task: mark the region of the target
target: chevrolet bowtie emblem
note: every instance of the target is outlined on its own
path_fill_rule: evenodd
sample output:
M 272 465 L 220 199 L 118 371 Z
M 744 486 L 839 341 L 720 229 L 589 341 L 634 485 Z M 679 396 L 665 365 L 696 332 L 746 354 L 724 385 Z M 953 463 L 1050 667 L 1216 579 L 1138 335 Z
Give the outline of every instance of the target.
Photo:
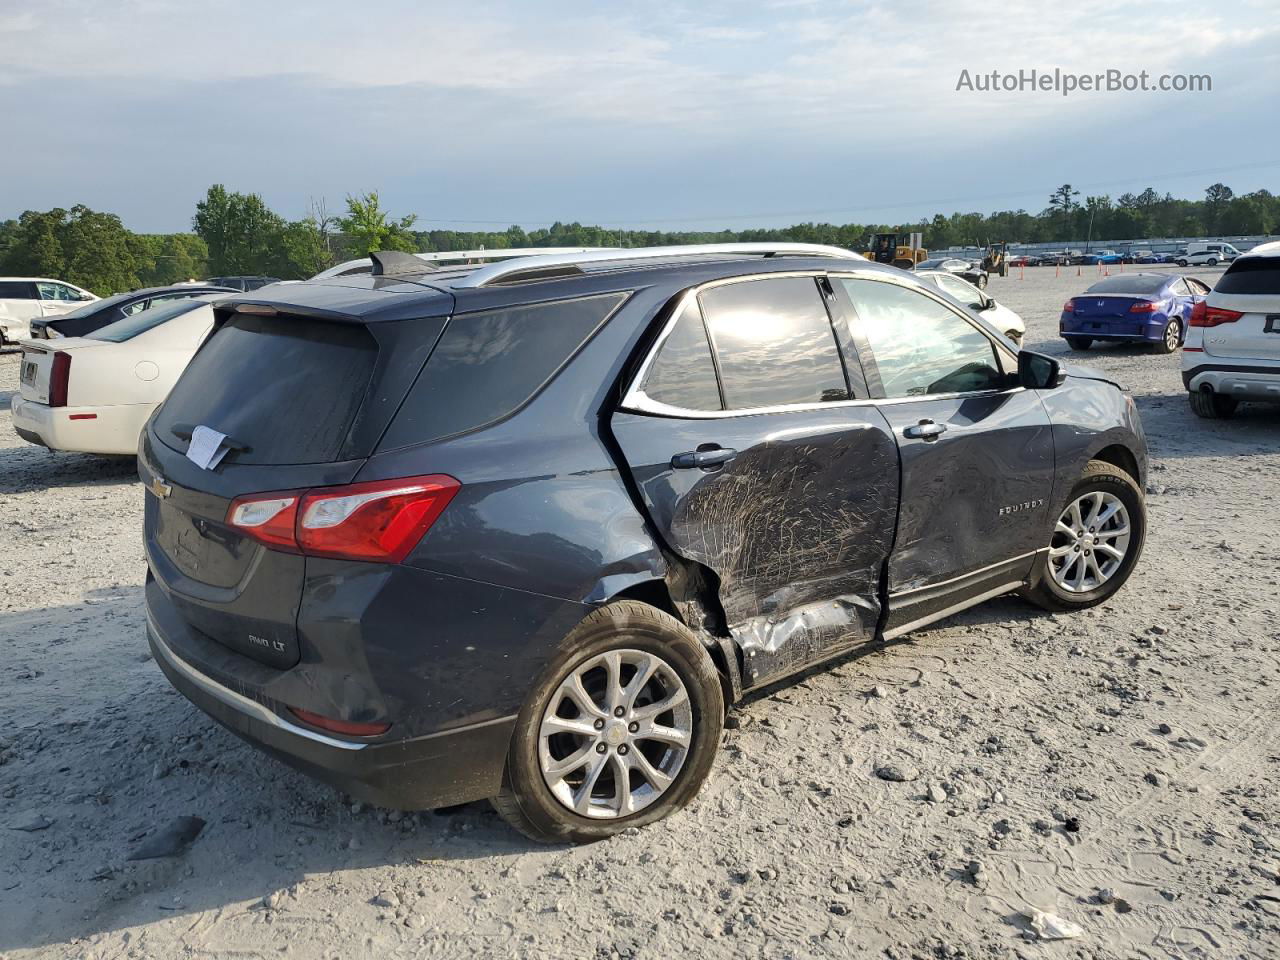
M 157 475 L 153 477 L 148 489 L 158 498 L 163 499 L 169 497 L 172 492 L 172 486 L 166 483 L 163 478 Z

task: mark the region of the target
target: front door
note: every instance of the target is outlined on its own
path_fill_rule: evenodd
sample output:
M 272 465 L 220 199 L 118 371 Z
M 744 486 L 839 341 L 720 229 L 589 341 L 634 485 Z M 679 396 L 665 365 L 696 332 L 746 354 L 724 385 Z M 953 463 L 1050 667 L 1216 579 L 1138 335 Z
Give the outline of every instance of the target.
M 1009 385 L 1014 358 L 968 318 L 930 293 L 888 280 L 842 279 L 835 284 L 842 303 L 852 308 L 854 333 L 878 406 L 893 430 L 902 464 L 901 507 L 888 573 L 889 613 L 884 634 L 889 638 L 960 607 L 1012 589 L 1027 577 L 1038 550 L 1047 547 L 1055 459 L 1050 422 L 1036 392 Z
M 820 285 L 812 275 L 721 282 L 689 296 L 679 305 L 611 424 L 654 525 L 671 551 L 709 571 L 730 632 L 742 650 L 746 685 L 755 686 L 873 637 L 880 617 L 879 578 L 892 541 L 898 498 L 898 454 L 888 423 L 875 405 L 852 403 L 844 362 L 858 362 L 838 348 Z

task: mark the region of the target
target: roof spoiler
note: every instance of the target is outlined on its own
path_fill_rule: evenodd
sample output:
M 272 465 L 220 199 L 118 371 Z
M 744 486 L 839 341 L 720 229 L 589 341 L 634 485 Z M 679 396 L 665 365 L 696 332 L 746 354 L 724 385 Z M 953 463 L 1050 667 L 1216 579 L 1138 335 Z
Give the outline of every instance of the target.
M 436 270 L 437 268 L 412 254 L 398 251 L 374 251 L 369 254 L 372 264 L 371 276 L 394 276 L 417 275 Z

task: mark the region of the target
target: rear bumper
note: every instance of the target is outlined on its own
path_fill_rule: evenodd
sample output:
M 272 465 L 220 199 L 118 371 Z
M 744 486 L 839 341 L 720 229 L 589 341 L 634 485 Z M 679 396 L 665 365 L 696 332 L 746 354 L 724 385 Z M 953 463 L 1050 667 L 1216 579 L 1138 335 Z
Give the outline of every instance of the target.
M 178 655 L 163 637 L 159 626 L 149 613 L 146 631 L 152 654 L 171 684 L 195 705 L 237 735 L 300 771 L 375 805 L 404 809 L 428 809 L 472 801 L 494 795 L 498 791 L 515 718 L 508 717 L 405 740 L 368 740 L 344 739 L 314 730 L 282 716 L 277 705 L 253 696 L 254 690 L 236 690 L 206 674 Z
M 18 435 L 29 442 L 62 451 L 117 455 L 132 455 L 136 453 L 140 430 L 154 408 L 152 404 L 54 408 L 14 395 L 11 401 L 13 424 Z
M 1247 401 L 1263 401 L 1280 402 L 1280 362 L 1257 361 L 1253 363 L 1203 363 L 1182 370 L 1183 384 L 1190 393 L 1207 389 L 1213 392 Z
M 1108 340 L 1138 342 L 1158 342 L 1162 340 L 1165 328 L 1170 318 L 1163 313 L 1151 320 L 1132 322 L 1121 320 L 1091 320 L 1087 318 L 1065 317 L 1060 318 L 1060 337 L 1085 337 L 1096 340 Z

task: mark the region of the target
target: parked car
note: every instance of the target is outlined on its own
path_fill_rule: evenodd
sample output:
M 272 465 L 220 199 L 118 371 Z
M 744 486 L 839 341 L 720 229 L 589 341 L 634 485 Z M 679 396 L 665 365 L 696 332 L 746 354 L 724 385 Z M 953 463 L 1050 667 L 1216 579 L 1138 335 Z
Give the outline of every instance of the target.
M 20 370 L 20 390 L 10 401 L 14 428 L 22 439 L 56 450 L 127 455 L 136 454 L 142 425 L 165 397 L 213 326 L 212 302 L 218 296 L 202 296 L 168 301 L 126 317 L 82 337 L 27 342 L 24 346 Z
M 410 255 L 374 254 L 374 275 L 267 288 L 215 304 L 216 329 L 142 433 L 138 462 L 144 487 L 147 631 L 156 662 L 179 691 L 245 739 L 365 800 L 413 810 L 489 797 L 504 818 L 537 840 L 588 841 L 661 818 L 691 801 L 712 769 L 727 704 L 750 691 L 863 644 L 888 639 L 1014 589 L 1051 610 L 1077 611 L 1110 598 L 1132 573 L 1145 537 L 1146 445 L 1133 401 L 1100 373 L 1063 367 L 1054 358 L 1014 349 L 995 331 L 910 274 L 836 248 L 772 243 L 633 249 L 430 270 Z
M 280 278 L 265 276 L 221 276 L 207 279 L 204 284 L 226 288 L 230 288 L 244 292 L 253 291 L 269 284 L 280 282 Z
M 1021 347 L 1025 332 L 1025 323 L 1019 315 L 1007 307 L 1000 304 L 961 276 L 943 271 L 917 271 L 916 275 L 922 280 L 936 287 L 1002 333 L 1017 346 Z
M 1182 359 L 1182 376 L 1193 412 L 1204 418 L 1223 418 L 1233 416 L 1241 400 L 1280 402 L 1280 243 L 1267 243 L 1242 255 L 1229 266 L 1206 299 L 1197 304 L 1190 318 L 1190 328 Z
M 10 346 L 31 336 L 31 325 L 33 321 L 59 316 L 99 298 L 88 291 L 63 281 L 43 278 L 0 277 L 0 347 Z
M 1099 250 L 1086 253 L 1081 253 L 1073 257 L 1072 261 L 1073 265 L 1119 264 L 1122 260 L 1121 255 L 1114 250 Z
M 1080 255 L 1081 251 L 1064 250 L 1045 253 L 1040 255 L 1039 260 L 1040 265 L 1064 266 L 1074 264 L 1074 258 Z
M 1125 261 L 1139 265 L 1154 265 L 1163 262 L 1161 255 L 1150 250 L 1132 251 L 1129 259 Z
M 1209 287 L 1196 278 L 1155 273 L 1132 273 L 1104 278 L 1091 286 L 1084 293 L 1064 303 L 1060 320 L 1060 334 L 1072 350 L 1087 350 L 1095 340 L 1149 343 L 1160 353 L 1170 353 L 1177 349 L 1185 336 L 1193 308 L 1208 295 Z
M 61 337 L 81 337 L 126 317 L 165 303 L 215 293 L 236 293 L 242 291 L 207 284 L 195 285 L 189 283 L 135 290 L 99 300 L 51 320 L 34 321 L 31 326 L 32 337 L 38 339 L 55 339 Z
M 1216 266 L 1220 263 L 1230 263 L 1241 254 L 1232 244 L 1223 242 L 1192 242 L 1174 260 L 1179 266 L 1198 265 Z
M 980 265 L 968 260 L 957 258 L 931 258 L 919 263 L 914 267 L 914 271 L 944 271 L 960 276 L 981 289 L 986 287 L 989 277 L 988 272 L 982 269 Z

